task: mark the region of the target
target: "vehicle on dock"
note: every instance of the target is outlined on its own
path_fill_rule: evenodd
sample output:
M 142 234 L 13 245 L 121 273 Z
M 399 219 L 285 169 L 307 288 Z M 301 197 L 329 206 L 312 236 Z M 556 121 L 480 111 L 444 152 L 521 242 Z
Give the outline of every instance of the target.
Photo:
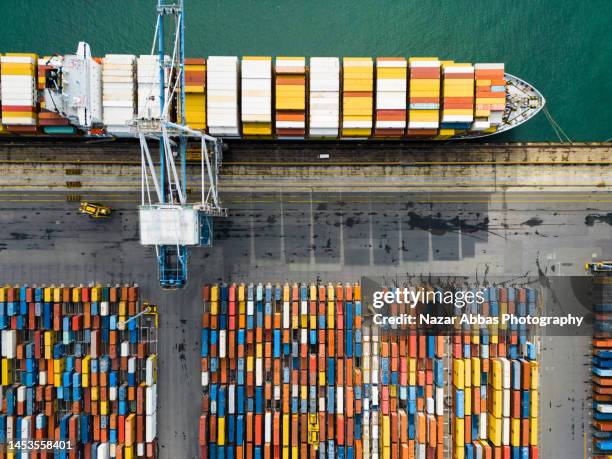
M 82 213 L 88 215 L 93 218 L 107 218 L 111 216 L 111 208 L 97 203 L 81 202 L 79 210 Z

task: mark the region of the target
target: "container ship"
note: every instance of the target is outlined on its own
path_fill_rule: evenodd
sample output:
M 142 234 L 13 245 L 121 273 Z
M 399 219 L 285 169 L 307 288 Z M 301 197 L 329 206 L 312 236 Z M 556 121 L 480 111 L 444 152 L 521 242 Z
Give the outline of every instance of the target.
M 213 56 L 185 59 L 184 74 L 185 88 L 185 120 L 177 119 L 178 107 L 170 107 L 171 117 L 196 129 L 221 138 L 319 140 L 379 139 L 384 140 L 435 140 L 479 138 L 510 130 L 535 116 L 545 106 L 545 99 L 536 88 L 519 78 L 506 73 L 503 63 L 458 63 L 430 57 L 358 57 L 260 57 Z M 0 137 L 25 136 L 61 137 L 133 137 L 132 120 L 160 118 L 160 78 L 165 75 L 158 56 L 146 55 L 108 54 L 100 58 L 92 56 L 89 45 L 81 41 L 75 54 L 40 57 L 35 54 L 7 53 L 0 56 L 1 116 Z M 182 78 L 166 74 L 164 79 L 174 88 Z

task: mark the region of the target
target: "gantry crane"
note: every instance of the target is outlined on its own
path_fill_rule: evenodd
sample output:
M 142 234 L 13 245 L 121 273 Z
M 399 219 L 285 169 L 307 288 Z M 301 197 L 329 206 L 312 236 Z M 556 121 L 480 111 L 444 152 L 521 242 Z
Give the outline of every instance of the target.
M 212 247 L 213 216 L 227 216 L 227 211 L 220 204 L 217 187 L 217 178 L 222 159 L 222 144 L 220 140 L 186 126 L 185 115 L 184 34 L 184 1 L 158 0 L 156 31 L 151 55 L 157 43 L 159 67 L 159 112 L 148 113 L 133 120 L 133 130 L 140 140 L 141 154 L 141 203 L 139 210 L 141 244 L 155 246 L 159 269 L 159 277 L 162 288 L 181 288 L 187 283 L 188 246 Z M 201 157 L 200 165 L 201 201 L 193 203 L 187 203 L 186 147 L 189 139 L 199 141 Z M 159 165 L 154 164 L 148 144 L 149 140 L 159 141 Z M 166 55 L 165 36 L 173 36 L 172 55 Z

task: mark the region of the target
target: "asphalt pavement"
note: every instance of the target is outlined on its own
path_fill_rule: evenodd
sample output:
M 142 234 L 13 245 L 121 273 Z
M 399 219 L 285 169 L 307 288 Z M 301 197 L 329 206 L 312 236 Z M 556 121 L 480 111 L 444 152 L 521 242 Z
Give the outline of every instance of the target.
M 0 276 L 2 283 L 55 283 L 74 284 L 136 282 L 141 288 L 142 298 L 160 305 L 158 400 L 158 432 L 161 458 L 197 458 L 197 421 L 200 411 L 200 381 L 199 350 L 201 305 L 200 290 L 202 283 L 219 282 L 332 282 L 359 281 L 362 276 L 378 276 L 393 280 L 412 274 L 461 275 L 513 279 L 528 276 L 584 275 L 584 261 L 612 257 L 612 193 L 399 193 L 364 192 L 358 193 L 224 193 L 223 200 L 230 209 L 228 218 L 215 221 L 214 248 L 192 248 L 189 263 L 189 278 L 186 290 L 170 292 L 159 289 L 154 249 L 140 246 L 135 202 L 139 196 L 114 201 L 110 192 L 105 201 L 115 208 L 112 219 L 98 222 L 77 213 L 78 204 L 42 196 L 30 191 L 11 197 L 0 197 Z M 588 386 L 589 338 L 542 337 L 541 424 L 541 457 L 582 458 L 583 438 L 589 413 Z

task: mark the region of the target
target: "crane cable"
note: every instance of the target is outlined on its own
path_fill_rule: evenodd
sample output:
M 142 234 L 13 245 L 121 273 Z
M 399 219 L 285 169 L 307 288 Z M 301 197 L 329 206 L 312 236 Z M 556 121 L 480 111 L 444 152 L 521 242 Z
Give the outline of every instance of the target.
M 568 143 L 572 144 L 573 142 L 550 113 L 546 106 L 542 109 L 546 117 L 558 138 L 561 143 Z

